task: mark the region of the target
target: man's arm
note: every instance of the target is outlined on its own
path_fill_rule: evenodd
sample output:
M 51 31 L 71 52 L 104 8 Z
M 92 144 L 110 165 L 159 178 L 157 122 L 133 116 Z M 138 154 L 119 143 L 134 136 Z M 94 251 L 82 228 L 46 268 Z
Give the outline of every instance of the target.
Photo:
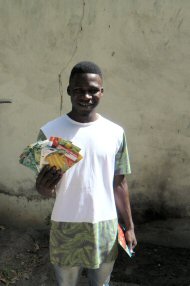
M 125 234 L 126 241 L 130 250 L 133 250 L 137 244 L 137 242 L 134 230 L 134 226 L 132 218 L 130 202 L 127 181 L 124 175 L 115 175 L 114 178 L 114 192 L 116 207 L 126 227 L 126 231 Z

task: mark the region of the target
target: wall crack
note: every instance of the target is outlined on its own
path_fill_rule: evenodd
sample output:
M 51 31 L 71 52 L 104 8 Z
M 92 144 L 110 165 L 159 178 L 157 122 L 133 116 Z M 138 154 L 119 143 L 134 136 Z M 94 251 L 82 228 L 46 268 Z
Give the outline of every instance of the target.
M 63 67 L 58 75 L 59 92 L 60 98 L 60 115 L 62 114 L 63 106 L 63 89 L 62 78 L 62 74 L 66 69 L 69 65 L 70 63 L 73 59 L 77 51 L 78 47 L 78 43 L 79 37 L 83 30 L 83 22 L 85 15 L 85 4 L 86 6 L 85 0 L 82 0 L 82 11 L 81 18 L 79 22 L 79 25 L 78 30 L 76 36 L 74 40 L 74 48 L 72 52 L 71 56 Z

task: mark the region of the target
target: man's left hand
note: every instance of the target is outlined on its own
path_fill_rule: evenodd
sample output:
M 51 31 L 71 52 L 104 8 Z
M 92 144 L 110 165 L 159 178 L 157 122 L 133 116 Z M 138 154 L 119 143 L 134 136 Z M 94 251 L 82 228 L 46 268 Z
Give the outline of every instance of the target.
M 126 242 L 129 248 L 130 252 L 133 252 L 133 250 L 137 244 L 137 242 L 135 234 L 134 229 L 130 229 L 125 232 L 125 236 Z

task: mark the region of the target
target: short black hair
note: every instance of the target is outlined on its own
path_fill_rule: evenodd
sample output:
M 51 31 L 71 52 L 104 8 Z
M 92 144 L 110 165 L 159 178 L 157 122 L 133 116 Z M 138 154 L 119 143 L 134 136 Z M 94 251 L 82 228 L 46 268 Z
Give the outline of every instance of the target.
M 85 73 L 89 73 L 98 74 L 101 78 L 102 80 L 102 73 L 100 67 L 94 63 L 89 61 L 82 61 L 78 63 L 72 68 L 69 79 L 69 83 L 70 82 L 72 78 L 75 74 Z

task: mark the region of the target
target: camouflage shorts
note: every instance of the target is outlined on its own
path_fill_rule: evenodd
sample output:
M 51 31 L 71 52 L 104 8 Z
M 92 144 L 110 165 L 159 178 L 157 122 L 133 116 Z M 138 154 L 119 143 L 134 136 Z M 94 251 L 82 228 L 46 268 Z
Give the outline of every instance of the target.
M 118 224 L 117 219 L 115 219 L 94 224 L 90 223 L 81 223 L 59 222 L 51 221 L 50 242 L 50 259 L 53 264 L 64 266 L 81 266 L 85 268 L 90 268 L 94 269 L 99 268 L 100 264 L 104 262 L 110 262 L 115 260 L 117 256 L 117 228 Z

